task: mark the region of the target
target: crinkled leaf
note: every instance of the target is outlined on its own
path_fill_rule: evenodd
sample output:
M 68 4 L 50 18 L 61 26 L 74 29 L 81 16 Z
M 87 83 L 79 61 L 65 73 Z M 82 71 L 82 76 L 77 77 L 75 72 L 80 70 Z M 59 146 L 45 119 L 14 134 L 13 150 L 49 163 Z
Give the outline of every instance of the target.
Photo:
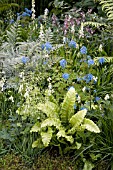
M 39 132 L 41 129 L 41 124 L 38 122 L 36 122 L 31 129 L 30 132 Z
M 64 123 L 68 123 L 69 120 L 72 115 L 74 114 L 74 110 L 75 98 L 76 93 L 74 88 L 72 88 L 74 87 L 70 88 L 66 95 L 62 104 L 61 105 L 61 109 L 60 113 L 62 122 Z
M 54 126 L 58 129 L 62 128 L 61 127 L 61 121 L 59 119 L 55 118 L 49 118 L 45 120 L 44 120 L 41 125 L 41 128 L 49 126 Z
M 39 148 L 43 148 L 43 144 L 41 138 L 37 139 L 37 140 L 33 142 L 32 147 L 33 148 L 38 147 Z
M 66 135 L 65 131 L 66 130 L 62 129 L 57 133 L 57 138 L 60 139 L 58 138 L 63 137 L 72 144 L 74 141 L 73 137 L 71 136 Z
M 41 132 L 42 141 L 45 147 L 47 147 L 49 144 L 52 137 L 52 133 L 53 133 L 52 129 L 49 127 L 47 131 L 48 132 Z
M 72 126 L 76 128 L 79 126 L 80 126 L 81 122 L 82 123 L 87 112 L 87 110 L 85 109 L 80 111 L 79 111 L 74 115 L 71 117 L 70 121 L 69 121 Z
M 86 129 L 92 132 L 99 133 L 100 133 L 100 129 L 98 127 L 92 120 L 88 119 L 85 118 L 83 124 L 83 125 L 85 128 Z
M 48 116 L 46 117 L 58 117 L 58 108 L 56 104 L 52 102 L 48 101 L 44 104 L 43 103 L 39 103 L 38 106 L 39 111 L 40 110 Z

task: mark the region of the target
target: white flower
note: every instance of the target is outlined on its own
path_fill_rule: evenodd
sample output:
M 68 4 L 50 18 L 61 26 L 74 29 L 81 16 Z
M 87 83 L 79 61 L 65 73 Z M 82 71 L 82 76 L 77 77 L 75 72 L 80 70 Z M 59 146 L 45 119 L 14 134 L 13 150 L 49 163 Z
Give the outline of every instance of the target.
M 102 52 L 102 44 L 100 44 L 99 49 L 100 52 Z
M 85 92 L 86 88 L 87 87 L 83 87 L 82 91 Z
M 19 88 L 18 92 L 21 93 L 23 89 L 23 84 L 21 84 Z
M 106 100 L 108 100 L 110 98 L 108 94 L 106 94 L 104 98 Z
M 97 82 L 98 77 L 93 76 L 93 80 Z
M 52 84 L 50 82 L 48 87 L 50 91 L 52 88 Z
M 51 80 L 50 76 L 47 80 L 49 83 Z
M 74 24 L 73 26 L 72 24 L 71 31 L 74 35 L 75 29 Z
M 81 99 L 79 95 L 77 98 L 78 103 L 82 102 L 81 101 Z
M 50 11 L 46 8 L 44 12 L 44 16 L 47 16 L 49 12 Z
M 12 94 L 9 98 L 9 101 L 10 99 L 13 103 L 14 101 Z

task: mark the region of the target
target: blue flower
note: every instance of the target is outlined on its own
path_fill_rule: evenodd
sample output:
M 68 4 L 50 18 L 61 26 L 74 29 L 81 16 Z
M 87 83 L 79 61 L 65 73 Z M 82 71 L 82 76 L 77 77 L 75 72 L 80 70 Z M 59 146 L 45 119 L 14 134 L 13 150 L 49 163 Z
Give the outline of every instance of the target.
M 94 90 L 94 93 L 98 92 L 96 91 L 98 90 Z
M 96 96 L 98 97 L 95 97 L 95 100 L 96 102 L 100 100 L 100 97 Z
M 66 80 L 69 78 L 69 74 L 67 73 L 65 73 L 61 76 Z
M 26 64 L 27 60 L 28 62 L 28 57 L 23 56 L 21 59 L 22 63 L 25 64 Z
M 83 54 L 87 54 L 87 48 L 84 46 L 82 46 L 80 50 L 80 53 Z
M 52 45 L 48 42 L 44 43 L 46 44 L 42 44 L 41 48 L 42 46 L 42 50 L 44 50 L 44 48 L 48 51 L 52 49 Z
M 76 48 L 76 42 L 73 40 L 72 39 L 69 43 L 69 47 L 74 48 Z
M 83 79 L 78 77 L 77 80 L 77 82 L 79 82 Z
M 100 58 L 99 61 L 100 64 L 103 64 L 105 62 L 105 58 Z
M 60 61 L 60 65 L 62 68 L 66 68 L 65 67 L 67 63 L 68 62 L 64 59 L 63 59 L 61 60 Z
M 14 23 L 14 19 L 11 19 L 10 22 L 10 24 L 13 24 Z
M 21 16 L 24 17 L 29 16 L 31 15 L 25 12 L 23 12 Z
M 87 84 L 88 83 L 92 80 L 93 80 L 93 75 L 89 73 L 90 74 L 88 74 L 82 78 L 84 79 L 82 80 L 85 80 Z
M 25 7 L 25 12 L 31 15 L 32 13 L 32 11 L 26 8 Z
M 94 60 L 90 59 L 89 58 L 88 63 L 89 67 L 90 65 L 94 65 Z

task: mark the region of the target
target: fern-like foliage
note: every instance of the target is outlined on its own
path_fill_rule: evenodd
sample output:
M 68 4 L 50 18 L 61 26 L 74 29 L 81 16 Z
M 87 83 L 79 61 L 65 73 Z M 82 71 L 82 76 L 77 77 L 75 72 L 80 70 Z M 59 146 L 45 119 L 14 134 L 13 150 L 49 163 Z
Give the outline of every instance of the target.
M 76 99 L 75 96 L 76 96 L 76 92 L 74 88 L 70 88 L 65 97 L 64 96 L 64 101 L 62 102 L 60 106 L 58 106 L 58 104 L 47 101 L 44 103 L 39 103 L 37 106 L 38 110 L 42 111 L 46 116 L 44 119 L 37 122 L 35 124 L 32 128 L 30 132 L 37 132 L 39 133 L 42 140 L 43 145 L 46 147 L 50 145 L 56 145 L 56 144 L 60 145 L 60 143 L 66 144 L 68 141 L 70 144 L 71 145 L 76 145 L 76 142 L 73 135 L 75 135 L 77 131 L 82 131 L 82 132 L 86 129 L 91 132 L 99 133 L 100 131 L 98 127 L 94 122 L 89 119 L 87 119 L 85 118 L 87 111 L 86 109 L 79 111 L 75 114 L 74 113 L 74 106 L 73 108 Z M 38 147 L 39 143 L 39 139 L 38 139 L 33 143 L 32 147 Z
M 100 4 L 102 5 L 102 10 L 104 10 L 107 14 L 108 20 L 113 20 L 113 1 L 111 0 L 100 0 Z

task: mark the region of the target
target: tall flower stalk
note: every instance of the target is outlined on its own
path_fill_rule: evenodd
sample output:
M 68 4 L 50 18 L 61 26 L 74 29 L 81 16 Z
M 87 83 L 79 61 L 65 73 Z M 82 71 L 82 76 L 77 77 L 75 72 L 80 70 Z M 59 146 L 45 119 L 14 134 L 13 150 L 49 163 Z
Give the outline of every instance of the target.
M 32 12 L 32 20 L 36 19 L 35 18 L 35 0 L 32 0 L 32 10 L 31 8 Z

